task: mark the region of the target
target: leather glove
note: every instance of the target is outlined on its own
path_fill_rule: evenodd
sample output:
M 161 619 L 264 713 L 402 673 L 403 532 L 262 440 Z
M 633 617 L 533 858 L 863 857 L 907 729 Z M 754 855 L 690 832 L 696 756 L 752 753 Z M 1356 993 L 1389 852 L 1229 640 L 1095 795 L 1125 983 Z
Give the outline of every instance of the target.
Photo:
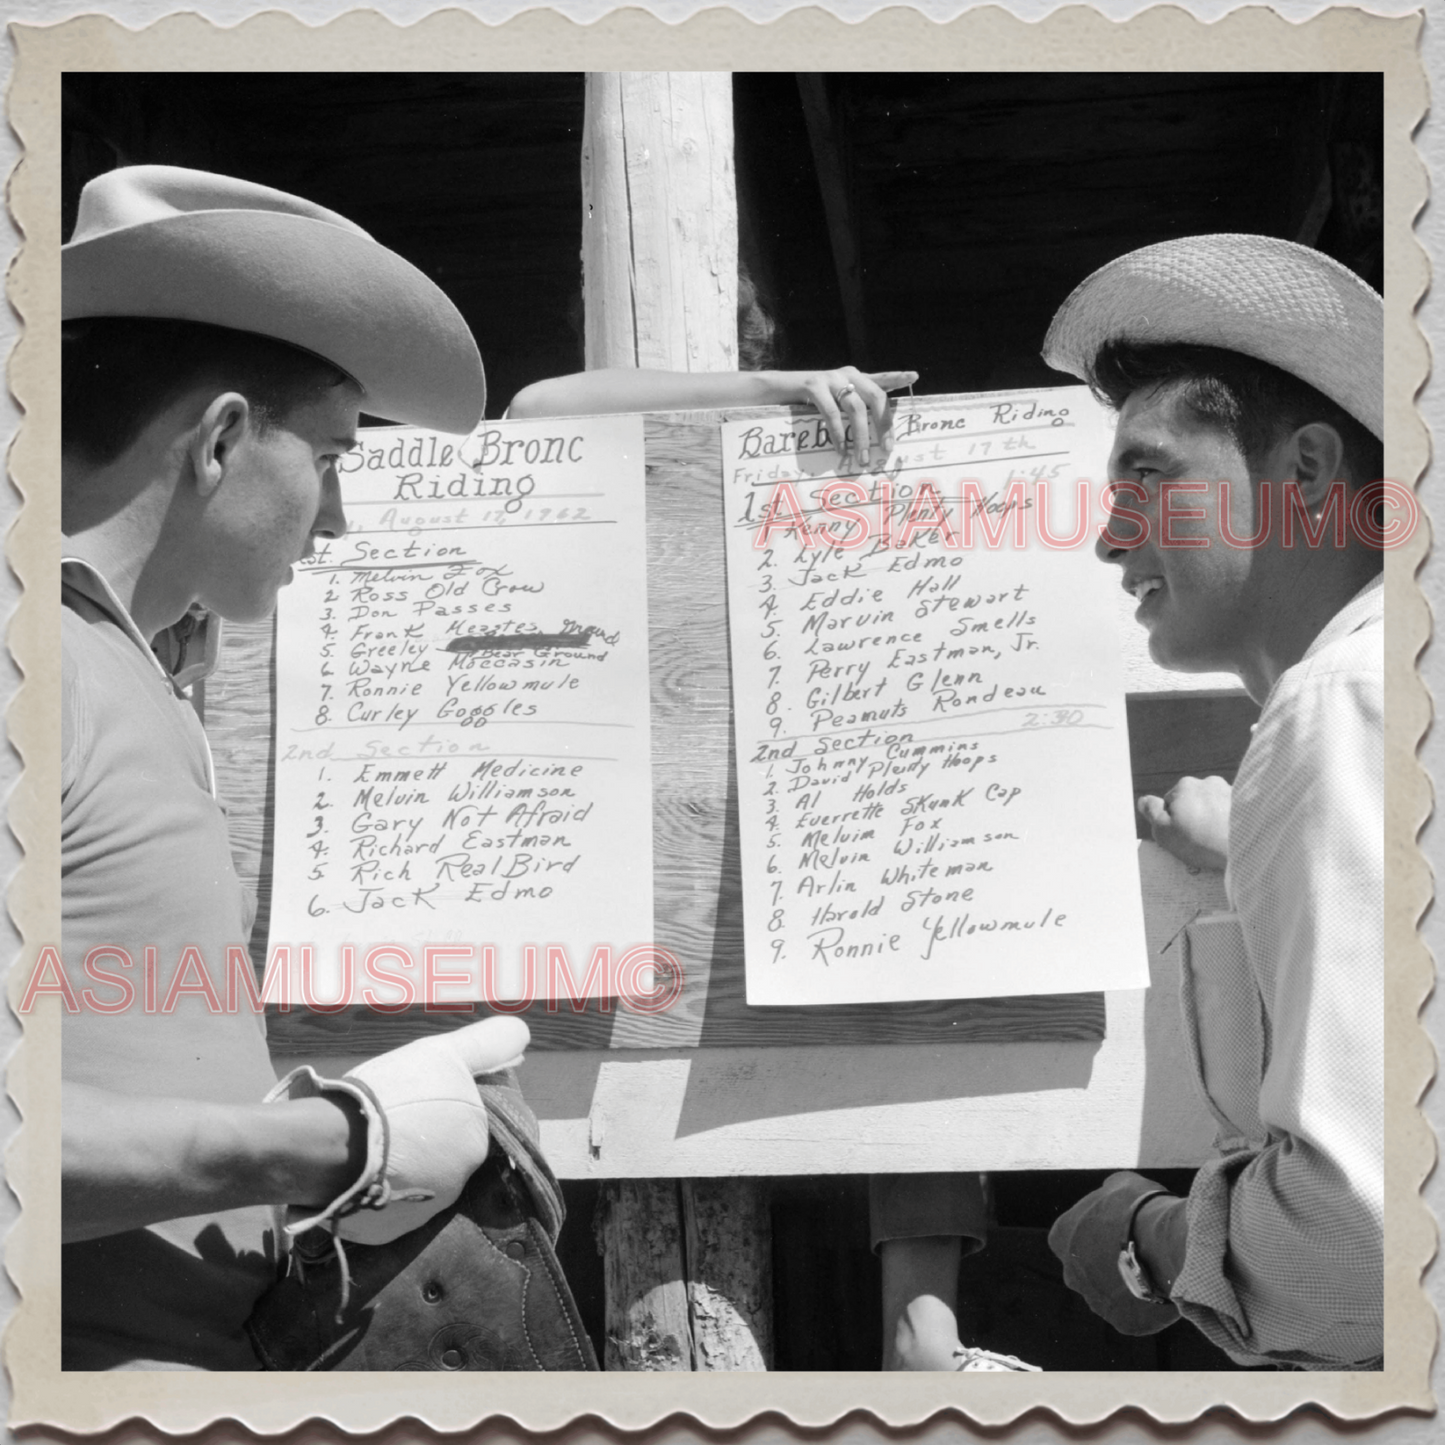
M 530 1039 L 527 1027 L 519 1018 L 494 1017 L 445 1033 L 418 1040 L 366 1061 L 337 1080 L 322 1079 L 307 1065 L 292 1071 L 267 1095 L 266 1102 L 303 1099 L 331 1092 L 349 1096 L 359 1105 L 367 1125 L 367 1159 L 360 1177 L 319 1213 L 292 1209 L 285 1231 L 292 1236 L 320 1225 L 344 1239 L 373 1245 L 387 1242 L 415 1229 L 452 1204 L 487 1155 L 489 1140 L 488 1116 L 473 1076 L 490 1074 L 517 1064 Z
M 323 1230 L 300 1236 L 294 1244 L 286 1272 L 259 1301 L 245 1327 L 260 1361 L 268 1370 L 597 1370 L 596 1359 L 553 1247 L 565 1216 L 561 1189 L 541 1153 L 536 1121 L 509 1072 L 479 1079 L 478 1091 L 488 1112 L 491 1136 L 489 1156 L 451 1207 L 437 1213 L 419 1229 L 381 1246 L 352 1245 L 343 1250 Z
M 1136 1205 L 1148 1195 L 1168 1193 L 1153 1182 L 1127 1170 L 1111 1175 L 1099 1189 L 1088 1195 L 1055 1221 L 1048 1236 L 1049 1247 L 1062 1262 L 1065 1285 L 1080 1293 L 1093 1311 L 1122 1333 L 1135 1336 L 1161 1332 L 1180 1317 L 1173 1303 L 1153 1303 L 1136 1298 L 1128 1289 L 1119 1268 L 1120 1255 L 1128 1240 L 1129 1227 Z

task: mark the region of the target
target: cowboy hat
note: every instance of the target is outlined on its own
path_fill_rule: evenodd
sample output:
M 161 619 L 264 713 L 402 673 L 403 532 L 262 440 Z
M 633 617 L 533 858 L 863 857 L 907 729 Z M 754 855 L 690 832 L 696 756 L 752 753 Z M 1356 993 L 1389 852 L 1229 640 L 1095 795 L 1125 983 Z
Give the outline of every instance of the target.
M 1186 237 L 1132 251 L 1094 272 L 1075 289 L 1053 317 L 1041 354 L 1048 365 L 1087 380 L 1099 350 L 1107 342 L 1200 344 L 1231 350 L 1266 362 L 1308 383 L 1359 421 L 1377 437 L 1383 439 L 1383 302 L 1381 296 L 1342 264 L 1308 247 L 1261 235 L 1221 234 Z
M 448 297 L 422 272 L 340 215 L 290 194 L 232 177 L 170 166 L 144 165 L 111 170 L 84 186 L 72 240 L 62 248 L 62 318 L 117 316 L 196 321 L 272 337 L 322 357 L 348 373 L 363 388 L 365 411 L 378 417 L 455 432 L 469 432 L 482 415 L 486 395 L 481 359 L 466 322 Z

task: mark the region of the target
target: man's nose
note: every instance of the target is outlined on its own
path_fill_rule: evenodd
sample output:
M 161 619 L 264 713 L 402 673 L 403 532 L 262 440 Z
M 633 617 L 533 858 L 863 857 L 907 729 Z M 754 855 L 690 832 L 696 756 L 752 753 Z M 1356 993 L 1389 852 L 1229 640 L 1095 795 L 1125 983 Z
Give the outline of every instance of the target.
M 348 528 L 342 502 L 339 479 L 334 469 L 329 472 L 323 487 L 322 502 L 312 529 L 312 534 L 335 540 L 343 536 Z
M 1127 499 L 1118 499 L 1116 493 L 1111 491 L 1105 495 L 1104 506 L 1106 520 L 1095 545 L 1095 555 L 1102 562 L 1123 564 L 1131 550 L 1142 543 L 1146 529 L 1140 527 L 1138 514 L 1127 507 Z M 1119 506 L 1126 508 L 1120 512 Z
M 1122 564 L 1126 558 L 1129 548 L 1119 544 L 1119 539 L 1111 533 L 1111 526 L 1107 524 L 1101 531 L 1094 548 L 1096 557 L 1102 562 Z

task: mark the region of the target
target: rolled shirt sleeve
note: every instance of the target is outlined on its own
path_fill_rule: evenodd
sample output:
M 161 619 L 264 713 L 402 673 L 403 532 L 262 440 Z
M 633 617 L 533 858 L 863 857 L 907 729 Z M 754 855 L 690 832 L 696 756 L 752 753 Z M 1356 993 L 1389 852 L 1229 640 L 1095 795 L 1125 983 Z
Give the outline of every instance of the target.
M 1226 1155 L 1201 1169 L 1190 1194 L 1188 1254 L 1172 1295 L 1186 1317 L 1241 1364 L 1290 1363 L 1315 1369 L 1378 1366 L 1383 1350 L 1383 629 L 1378 585 L 1351 601 L 1296 667 L 1283 674 L 1265 707 L 1234 787 L 1227 885 L 1264 1006 L 1266 1057 L 1259 1108 L 1269 1142 Z

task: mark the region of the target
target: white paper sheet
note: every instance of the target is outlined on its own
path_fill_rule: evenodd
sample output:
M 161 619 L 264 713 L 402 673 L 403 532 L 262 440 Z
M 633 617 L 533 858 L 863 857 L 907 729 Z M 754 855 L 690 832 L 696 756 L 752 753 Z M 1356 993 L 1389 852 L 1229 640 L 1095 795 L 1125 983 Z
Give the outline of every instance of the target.
M 864 488 L 856 521 L 830 521 L 833 536 L 862 544 L 804 550 L 798 529 L 773 527 L 759 549 L 760 522 L 789 522 L 794 496 L 803 525 L 824 522 L 818 489 L 840 477 L 839 460 L 816 417 L 730 423 L 723 428 L 730 618 L 743 857 L 747 990 L 749 1004 L 826 1004 L 997 996 L 1147 985 L 1119 641 L 1110 592 L 1119 579 L 1093 556 L 1110 423 L 1085 388 L 898 403 L 893 451 L 876 473 L 842 475 Z M 955 533 L 947 538 L 924 486 L 931 483 Z M 1076 485 L 1089 481 L 1082 531 Z M 886 512 L 893 546 L 879 538 Z
M 314 949 L 314 997 L 327 1001 L 366 985 L 381 1003 L 403 1001 L 404 987 L 383 977 L 409 978 L 421 998 L 582 996 L 614 991 L 618 961 L 652 936 L 652 838 L 642 422 L 637 416 L 483 424 L 469 439 L 399 428 L 363 432 L 361 448 L 343 461 L 341 481 L 350 530 L 298 571 L 279 608 L 275 857 L 271 947 L 290 946 L 293 993 L 303 944 Z M 610 950 L 610 983 L 602 970 L 582 987 L 600 946 Z

